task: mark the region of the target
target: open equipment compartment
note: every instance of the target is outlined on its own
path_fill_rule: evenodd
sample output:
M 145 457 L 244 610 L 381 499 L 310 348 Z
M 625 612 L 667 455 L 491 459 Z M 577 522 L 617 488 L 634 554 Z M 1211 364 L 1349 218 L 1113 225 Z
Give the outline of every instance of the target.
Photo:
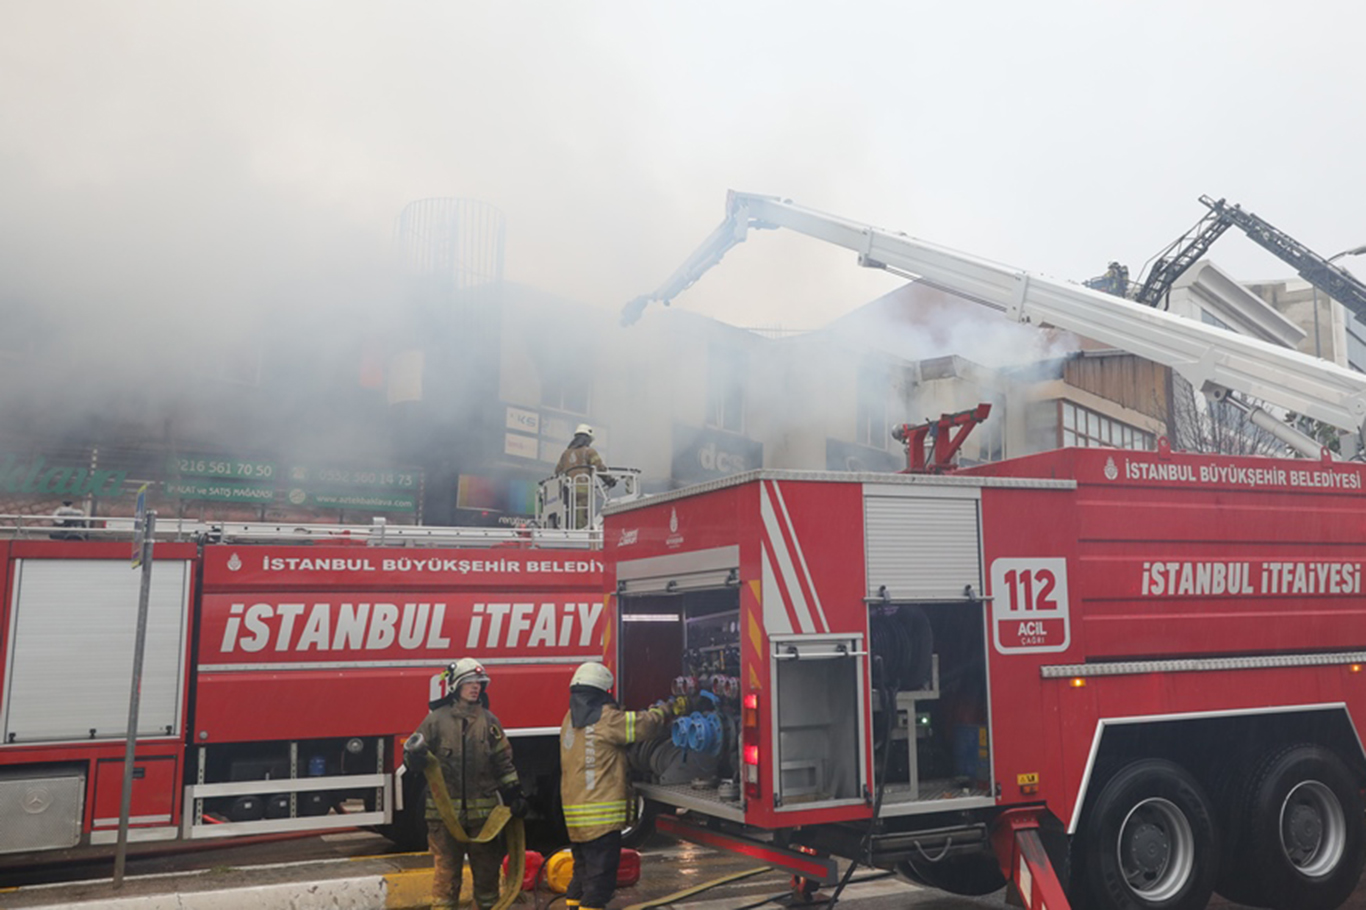
M 860 720 L 863 716 L 863 662 L 867 655 L 861 635 L 791 635 L 774 635 L 771 639 L 775 711 L 774 744 L 778 774 L 773 800 L 775 808 L 816 808 L 864 802 L 867 793 L 864 780 L 865 755 Z

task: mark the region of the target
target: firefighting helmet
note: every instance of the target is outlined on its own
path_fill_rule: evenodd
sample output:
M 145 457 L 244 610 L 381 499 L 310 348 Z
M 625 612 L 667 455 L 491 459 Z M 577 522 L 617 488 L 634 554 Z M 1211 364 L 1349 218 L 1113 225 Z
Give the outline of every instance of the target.
M 466 683 L 478 682 L 486 686 L 490 680 L 484 667 L 476 659 L 467 657 L 449 664 L 445 672 L 445 678 L 447 685 L 447 691 L 451 693 L 458 693 L 459 688 Z
M 592 439 L 594 435 L 593 427 L 585 423 L 580 423 L 575 430 L 575 435 L 585 435 Z
M 610 692 L 614 684 L 614 678 L 612 672 L 602 664 L 597 662 L 585 662 L 577 668 L 571 679 L 570 687 L 579 686 L 588 686 L 599 689 L 605 692 Z

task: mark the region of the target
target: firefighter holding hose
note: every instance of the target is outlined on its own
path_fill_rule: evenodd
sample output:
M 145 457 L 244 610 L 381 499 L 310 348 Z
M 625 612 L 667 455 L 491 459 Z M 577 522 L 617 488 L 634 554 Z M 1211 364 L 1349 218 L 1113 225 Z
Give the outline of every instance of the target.
M 504 906 L 499 887 L 500 867 L 506 851 L 501 826 L 508 818 L 523 819 L 528 809 L 513 762 L 512 749 L 496 717 L 480 701 L 490 680 L 483 666 L 474 658 L 464 658 L 449 665 L 445 672 L 448 692 L 455 696 L 432 710 L 405 744 L 405 764 L 412 772 L 427 773 L 429 784 L 426 806 L 429 848 L 434 859 L 432 910 L 454 908 L 459 897 L 463 863 L 467 852 L 473 880 L 474 906 L 481 910 Z M 507 809 L 500 812 L 500 795 Z M 429 756 L 436 761 L 428 772 Z
M 565 897 L 568 910 L 604 910 L 615 889 L 621 848 L 621 832 L 627 823 L 630 800 L 626 749 L 632 743 L 669 734 L 671 719 L 661 705 L 642 712 L 623 711 L 610 697 L 615 680 L 610 670 L 598 662 L 587 662 L 578 667 L 570 682 L 570 708 L 562 723 L 560 738 L 561 786 L 564 813 L 571 844 L 574 871 Z

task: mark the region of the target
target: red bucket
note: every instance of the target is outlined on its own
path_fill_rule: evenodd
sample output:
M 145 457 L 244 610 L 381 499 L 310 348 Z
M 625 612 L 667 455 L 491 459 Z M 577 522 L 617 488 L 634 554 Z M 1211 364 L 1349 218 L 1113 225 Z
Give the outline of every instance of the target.
M 638 883 L 641 875 L 641 860 L 640 855 L 636 850 L 629 848 L 622 848 L 620 852 L 620 860 L 617 875 L 617 887 L 624 887 L 632 886 Z
M 544 861 L 543 856 L 535 851 L 527 850 L 525 854 L 525 870 L 521 890 L 528 891 L 533 889 L 536 877 Z M 507 875 L 510 857 L 505 857 L 502 864 L 502 874 Z

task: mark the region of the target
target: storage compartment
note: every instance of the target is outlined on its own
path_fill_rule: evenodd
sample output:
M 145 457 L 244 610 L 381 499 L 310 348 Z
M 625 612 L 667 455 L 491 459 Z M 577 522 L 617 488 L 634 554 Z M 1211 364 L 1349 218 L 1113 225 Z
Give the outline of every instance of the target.
M 862 702 L 863 660 L 862 636 L 781 635 L 772 637 L 776 720 L 775 731 L 778 775 L 774 800 L 776 808 L 808 808 L 813 804 L 836 804 L 863 800 L 863 737 L 861 727 L 864 711 Z
M 942 810 L 948 800 L 959 806 L 991 803 L 991 755 L 984 609 L 979 601 L 922 604 L 876 604 L 870 608 L 871 651 L 873 656 L 873 735 L 875 767 L 884 770 L 883 815 L 893 815 Z
M 0 772 L 0 854 L 49 849 L 61 849 L 77 846 L 81 840 L 86 776 L 79 770 L 67 772 Z
M 739 702 L 739 589 L 731 585 L 667 594 L 621 595 L 619 601 L 622 652 L 618 688 L 626 705 L 636 709 L 664 698 L 672 703 L 678 716 L 672 738 L 637 744 L 629 752 L 632 774 L 646 795 L 661 802 L 698 809 L 722 817 L 740 818 L 742 806 L 738 778 L 740 765 Z
M 177 778 L 177 759 L 172 756 L 136 758 L 133 768 L 129 826 L 169 825 L 172 820 L 173 804 L 178 787 Z M 123 759 L 101 759 L 96 764 L 93 828 L 117 828 L 121 809 L 124 765 Z

